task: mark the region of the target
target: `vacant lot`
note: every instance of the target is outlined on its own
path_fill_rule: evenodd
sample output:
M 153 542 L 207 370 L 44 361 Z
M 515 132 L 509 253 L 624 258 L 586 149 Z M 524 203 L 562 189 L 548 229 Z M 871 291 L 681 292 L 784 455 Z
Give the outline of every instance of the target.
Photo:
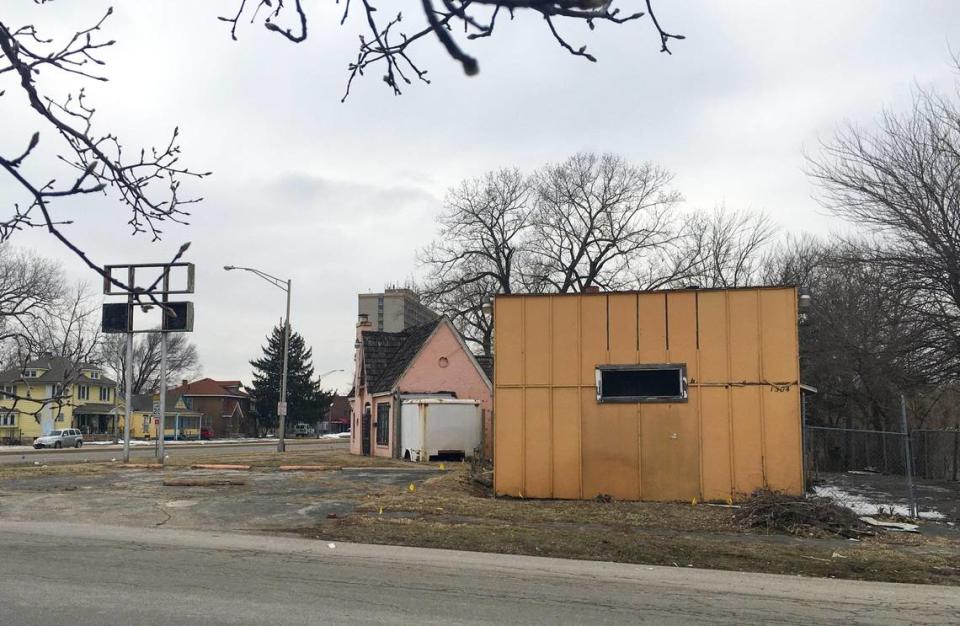
M 735 520 L 735 509 L 698 504 L 538 501 L 495 498 L 469 480 L 466 466 L 458 464 L 428 467 L 352 456 L 341 451 L 294 452 L 281 456 L 266 451 L 235 456 L 175 461 L 164 469 L 129 469 L 114 463 L 0 468 L 0 520 L 57 520 L 150 528 L 158 526 L 241 532 L 283 532 L 321 539 L 409 545 L 654 564 L 923 583 L 960 584 L 960 531 L 946 524 L 924 524 L 922 535 L 886 533 L 856 541 L 824 535 L 800 536 L 745 529 Z M 188 465 L 206 462 L 251 464 L 250 471 L 193 470 Z M 279 471 L 280 464 L 319 465 L 319 471 Z M 211 486 L 168 486 L 163 483 L 202 484 L 209 479 L 226 484 Z

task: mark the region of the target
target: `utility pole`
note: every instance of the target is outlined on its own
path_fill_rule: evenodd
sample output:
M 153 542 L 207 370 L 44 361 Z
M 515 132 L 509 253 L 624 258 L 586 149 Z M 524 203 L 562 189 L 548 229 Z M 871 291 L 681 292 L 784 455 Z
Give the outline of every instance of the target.
M 124 430 L 123 459 L 124 463 L 128 463 L 130 459 L 130 424 L 132 416 L 132 370 L 133 348 L 133 333 L 131 332 L 126 334 L 126 357 L 125 380 L 125 417 Z
M 278 437 L 277 452 L 281 453 L 285 451 L 285 420 L 287 412 L 287 393 L 288 359 L 290 332 L 290 316 L 292 283 L 291 279 L 283 280 L 254 268 L 226 265 L 224 271 L 240 270 L 249 271 L 286 292 L 286 312 L 284 320 L 284 349 L 280 399 L 277 406 L 278 424 Z

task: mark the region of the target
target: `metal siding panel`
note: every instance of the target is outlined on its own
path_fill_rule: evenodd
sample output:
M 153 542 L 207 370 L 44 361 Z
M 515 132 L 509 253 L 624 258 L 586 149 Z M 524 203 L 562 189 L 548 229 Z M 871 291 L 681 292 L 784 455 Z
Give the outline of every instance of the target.
M 637 294 L 612 294 L 608 296 L 609 310 L 609 359 L 611 363 L 620 364 L 635 364 L 637 360 L 637 334 L 638 330 L 637 311 Z
M 702 434 L 701 440 L 702 450 L 701 454 L 702 464 L 702 487 L 704 500 L 724 500 L 732 496 L 730 453 L 730 426 L 728 392 L 725 388 L 710 387 L 700 389 Z
M 634 500 L 638 498 L 639 486 L 637 478 L 638 451 L 636 446 L 637 434 L 637 404 L 598 404 L 593 390 L 583 389 L 581 393 L 583 476 L 583 497 L 592 498 L 600 494 L 607 494 L 617 498 Z
M 698 389 L 690 389 L 688 401 L 670 405 L 668 414 L 672 422 L 671 445 L 663 450 L 671 455 L 667 462 L 674 466 L 670 489 L 677 491 L 672 499 L 689 499 L 701 497 L 700 452 L 700 418 Z M 667 362 L 686 363 L 688 379 L 698 377 L 696 292 L 691 292 L 669 293 L 667 298 L 668 340 Z
M 666 315 L 665 294 L 638 294 L 638 305 L 639 363 L 658 363 L 665 361 L 666 347 Z
M 517 496 L 522 493 L 523 485 L 523 389 L 499 388 L 495 397 L 495 435 L 494 439 L 495 449 L 494 465 L 495 491 L 499 494 Z
M 726 299 L 725 292 L 701 292 L 697 295 L 699 300 L 698 311 L 700 358 L 700 369 L 698 381 L 708 383 L 725 383 L 729 381 L 728 372 Z
M 795 383 L 786 390 L 779 390 L 773 387 L 763 387 L 763 423 L 765 458 L 765 477 L 769 488 L 794 494 L 803 494 L 801 423 L 799 387 Z M 798 383 L 799 373 L 799 359 L 797 337 L 796 291 L 792 289 L 762 290 L 760 297 L 762 332 L 762 361 L 763 377 L 766 381 Z
M 670 436 L 663 433 L 669 428 L 666 422 L 668 415 L 667 406 L 658 404 L 647 404 L 640 407 L 639 436 L 639 443 L 641 494 L 645 500 L 665 499 L 662 487 L 664 480 L 665 470 L 659 461 L 664 440 Z M 639 363 L 661 363 L 666 361 L 666 294 L 638 294 L 638 339 L 639 343 L 638 358 Z
M 578 297 L 581 309 L 580 313 L 581 379 L 580 384 L 594 386 L 596 366 L 607 362 L 607 303 L 606 296 L 600 295 L 582 295 Z
M 771 387 L 765 387 L 762 392 L 766 397 L 764 403 L 764 414 L 767 457 L 766 470 L 767 485 L 770 489 L 796 495 L 802 495 L 803 489 L 800 430 L 799 419 L 799 390 L 797 386 L 792 386 L 789 391 L 778 391 Z
M 698 436 L 695 411 L 683 414 L 678 410 L 679 404 L 644 404 L 641 410 L 642 448 L 641 461 L 642 493 L 645 500 L 664 501 L 689 500 L 699 496 L 699 456 L 697 440 Z
M 731 388 L 731 403 L 733 427 L 732 431 L 733 443 L 734 490 L 737 495 L 748 495 L 759 489 L 764 487 L 762 437 L 762 423 L 760 411 L 760 387 L 756 386 Z
M 546 388 L 528 388 L 524 391 L 524 480 L 523 493 L 525 497 L 548 498 L 552 496 L 552 471 L 551 452 L 552 434 L 550 408 L 550 390 Z
M 554 388 L 553 392 L 552 413 L 553 435 L 553 490 L 552 497 L 567 499 L 580 499 L 581 458 L 580 449 L 580 391 L 574 388 Z
M 759 378 L 759 343 L 758 295 L 756 290 L 728 291 L 729 319 L 730 373 L 730 381 L 735 382 L 756 382 Z
M 762 290 L 759 295 L 760 301 L 762 332 L 762 351 L 763 379 L 772 382 L 795 382 L 797 378 L 798 358 L 796 341 L 797 333 L 797 320 L 795 308 L 795 291 L 792 289 Z
M 494 316 L 495 326 L 495 353 L 497 357 L 495 364 L 495 376 L 497 385 L 522 385 L 523 368 L 522 339 L 522 316 L 523 298 L 495 298 L 495 312 Z
M 550 373 L 550 349 L 551 345 L 550 328 L 550 299 L 546 297 L 523 298 L 524 306 L 524 384 L 529 385 L 544 385 L 549 383 Z
M 692 292 L 680 292 L 668 294 L 667 316 L 668 320 L 667 328 L 668 334 L 668 361 L 676 363 L 687 363 L 687 377 L 695 380 L 698 376 L 697 367 L 697 329 L 696 294 Z
M 729 399 L 729 389 L 725 383 L 729 382 L 728 369 L 726 292 L 698 292 L 698 326 L 699 330 L 700 362 L 698 381 L 705 386 L 699 388 L 701 421 L 701 478 L 704 500 L 724 500 L 732 495 L 731 425 Z
M 579 330 L 578 315 L 579 299 L 572 297 L 551 297 L 552 309 L 551 337 L 552 343 L 552 385 L 557 386 L 575 386 L 579 384 Z

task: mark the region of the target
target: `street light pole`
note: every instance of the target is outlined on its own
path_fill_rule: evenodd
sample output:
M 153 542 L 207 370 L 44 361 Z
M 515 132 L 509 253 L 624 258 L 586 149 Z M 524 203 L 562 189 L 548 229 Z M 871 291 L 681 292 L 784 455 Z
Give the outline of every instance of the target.
M 290 331 L 290 315 L 292 284 L 292 279 L 283 280 L 254 268 L 226 265 L 224 271 L 240 270 L 249 271 L 286 292 L 286 312 L 284 324 L 284 339 L 283 370 L 281 384 L 280 401 L 277 408 L 278 418 L 278 440 L 277 451 L 281 453 L 285 451 L 285 420 L 287 408 L 286 402 L 287 396 L 288 359 Z
M 281 399 L 283 410 L 278 412 L 279 422 L 278 443 L 277 452 L 285 452 L 285 424 L 287 401 L 287 384 L 290 329 L 290 312 L 292 279 L 286 280 L 286 290 L 287 294 L 284 333 L 283 364 L 283 370 L 281 384 Z

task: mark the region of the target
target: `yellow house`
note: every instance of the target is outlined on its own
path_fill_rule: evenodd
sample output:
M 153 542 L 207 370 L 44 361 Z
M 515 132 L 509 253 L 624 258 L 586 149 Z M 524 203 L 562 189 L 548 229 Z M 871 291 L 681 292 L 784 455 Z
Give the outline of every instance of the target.
M 35 438 L 56 429 L 77 427 L 87 436 L 110 436 L 123 421 L 117 419 L 122 412 L 116 393 L 116 382 L 103 375 L 102 369 L 98 365 L 71 362 L 68 358 L 47 355 L 27 362 L 23 367 L 12 368 L 0 373 L 0 443 L 22 442 L 29 443 Z
M 167 438 L 182 439 L 198 439 L 203 418 L 202 413 L 192 410 L 188 405 L 189 400 L 177 393 L 168 393 L 166 399 L 164 427 Z M 159 410 L 159 394 L 133 394 L 131 421 L 131 437 L 135 439 L 156 439 L 158 427 L 157 420 Z M 123 422 L 121 415 L 121 428 Z

